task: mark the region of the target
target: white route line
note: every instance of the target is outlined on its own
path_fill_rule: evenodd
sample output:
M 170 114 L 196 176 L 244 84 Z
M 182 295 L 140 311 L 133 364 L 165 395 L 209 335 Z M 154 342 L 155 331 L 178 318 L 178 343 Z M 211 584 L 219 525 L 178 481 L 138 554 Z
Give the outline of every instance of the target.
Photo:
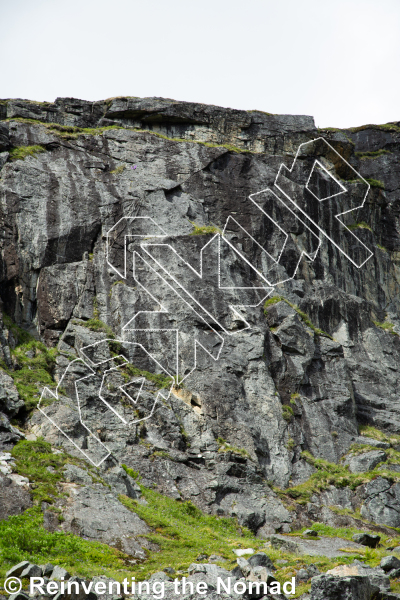
M 355 267 L 360 268 L 373 256 L 373 252 L 339 219 L 339 217 L 359 209 L 363 207 L 367 196 L 371 186 L 326 140 L 320 137 L 300 145 L 297 151 L 291 168 L 286 167 L 284 163 L 281 164 L 275 179 L 274 184 L 285 197 L 312 223 L 341 253 L 345 255 Z M 303 208 L 292 199 L 277 183 L 284 168 L 288 173 L 292 173 L 299 155 L 301 148 L 317 141 L 322 141 L 348 166 L 367 187 L 361 204 L 346 211 L 334 215 L 339 222 L 366 251 L 369 256 L 359 265 L 331 238 L 329 234 L 307 215 Z M 313 168 L 314 168 L 317 161 L 315 160 Z M 341 192 L 332 196 L 339 195 Z M 327 173 L 333 178 L 329 172 Z M 309 191 L 316 197 L 310 190 Z M 345 187 L 345 191 L 348 191 Z
M 361 268 L 373 254 L 338 217 L 363 207 L 371 185 L 323 138 L 317 138 L 299 145 L 291 169 L 281 163 L 273 185 L 306 217 L 304 221 L 275 192 L 268 188 L 248 196 L 252 203 L 284 234 L 285 238 L 278 259 L 274 259 L 231 215 L 227 218 L 222 235 L 224 241 L 239 256 L 272 288 L 280 283 L 293 279 L 304 255 L 313 262 L 317 254 L 322 242 L 309 226 L 310 222 L 342 253 L 349 259 L 354 266 Z M 367 188 L 360 205 L 338 214 L 334 216 L 370 255 L 360 266 L 312 219 L 306 213 L 277 183 L 285 168 L 286 172 L 292 173 L 302 147 L 321 140 L 366 184 Z M 176 340 L 176 377 L 169 373 L 141 343 L 112 339 L 122 344 L 137 345 L 173 380 L 166 399 L 159 390 L 151 411 L 148 416 L 128 423 L 102 396 L 105 378 L 111 372 L 117 372 L 124 364 L 106 370 L 103 374 L 98 396 L 103 403 L 126 425 L 130 426 L 151 417 L 160 396 L 166 400 L 169 398 L 174 382 L 178 383 L 179 367 L 179 329 L 131 329 L 127 327 L 141 314 L 168 313 L 167 309 L 138 279 L 136 273 L 136 263 L 137 257 L 181 299 L 213 332 L 222 341 L 215 358 L 199 340 L 194 339 L 194 367 L 182 380 L 186 379 L 195 369 L 197 364 L 197 346 L 201 347 L 215 362 L 219 359 L 225 340 L 215 329 L 215 325 L 219 326 L 225 334 L 232 335 L 238 332 L 228 330 L 183 286 L 177 278 L 152 255 L 149 249 L 154 246 L 166 247 L 188 266 L 198 278 L 203 279 L 203 252 L 216 238 L 218 242 L 218 290 L 263 290 L 268 293 L 256 304 L 228 305 L 245 325 L 245 329 L 249 329 L 250 325 L 236 309 L 259 306 L 271 293 L 265 286 L 255 287 L 230 287 L 221 285 L 221 236 L 218 232 L 200 250 L 200 270 L 196 270 L 169 244 L 141 243 L 140 247 L 172 280 L 214 323 L 214 327 L 167 281 L 137 252 L 133 251 L 133 280 L 160 306 L 159 310 L 139 311 L 122 327 L 122 331 L 159 332 L 174 332 Z M 92 366 L 100 366 L 111 359 L 94 363 L 84 351 L 111 340 L 102 340 L 81 349 L 83 356 L 91 365 L 81 358 L 76 359 L 69 364 L 57 386 L 55 393 L 45 386 L 37 406 L 41 413 L 95 466 L 99 466 L 111 453 L 96 435 L 92 433 L 82 420 L 81 407 L 77 384 L 82 381 L 96 375 Z M 293 276 L 273 284 L 225 237 L 228 224 L 230 219 L 278 266 L 287 245 L 288 235 L 280 226 L 256 201 L 257 196 L 268 191 L 273 194 L 276 199 L 299 220 L 318 241 L 318 248 L 312 253 L 301 251 Z M 46 392 L 50 393 L 55 399 L 59 399 L 58 392 L 62 382 L 71 365 L 78 362 L 83 364 L 92 372 L 74 381 L 80 423 L 104 450 L 107 454 L 96 464 L 46 413 L 40 406 Z M 107 232 L 106 243 L 106 263 L 123 279 L 127 279 L 127 244 L 131 238 L 164 238 L 169 236 L 151 217 L 139 217 L 123 217 Z M 304 187 L 318 200 L 322 201 L 340 195 L 349 191 L 316 159 Z M 110 261 L 110 237 L 123 221 L 127 224 L 135 222 L 150 223 L 159 233 L 140 234 L 132 233 L 123 236 L 123 273 Z M 322 199 L 317 197 L 308 186 L 317 164 L 338 184 L 342 191 Z M 145 377 L 138 377 L 117 388 L 136 406 L 143 389 Z M 142 383 L 135 401 L 124 388 L 141 379 Z M 118 356 L 128 364 L 128 360 L 123 356 Z

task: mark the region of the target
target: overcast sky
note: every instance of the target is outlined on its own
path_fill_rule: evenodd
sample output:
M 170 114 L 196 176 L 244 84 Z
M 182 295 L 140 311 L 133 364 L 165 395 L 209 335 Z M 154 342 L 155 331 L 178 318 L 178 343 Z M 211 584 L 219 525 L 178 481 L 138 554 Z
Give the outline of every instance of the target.
M 54 101 L 57 96 L 70 96 L 88 100 L 98 100 L 116 96 L 158 96 L 243 109 L 257 109 L 273 113 L 314 115 L 317 126 L 345 127 L 400 120 L 400 0 L 140 0 L 0 0 L 1 51 L 0 98 L 16 97 L 42 101 Z

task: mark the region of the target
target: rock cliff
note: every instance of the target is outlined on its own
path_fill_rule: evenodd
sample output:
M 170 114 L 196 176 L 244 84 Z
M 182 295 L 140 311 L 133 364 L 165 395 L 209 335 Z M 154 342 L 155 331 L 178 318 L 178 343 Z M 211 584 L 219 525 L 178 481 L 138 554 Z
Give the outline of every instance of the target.
M 0 101 L 0 293 L 5 317 L 0 322 L 0 448 L 7 452 L 24 436 L 42 438 L 71 455 L 98 464 L 106 477 L 122 463 L 140 474 L 142 484 L 174 499 L 187 500 L 209 514 L 232 516 L 262 538 L 276 532 L 285 533 L 314 521 L 387 531 L 386 527 L 400 527 L 400 170 L 400 124 L 368 125 L 350 130 L 318 130 L 311 117 L 235 110 L 157 98 L 129 98 L 92 102 L 63 97 L 50 104 L 19 100 Z M 88 507 L 99 510 L 100 492 L 89 486 L 60 507 L 66 514 L 62 527 L 85 535 Z M 138 518 L 132 525 L 132 535 L 145 534 L 147 526 Z M 101 540 L 111 539 L 97 523 L 89 535 Z M 123 547 L 140 553 L 139 546 L 128 540 Z

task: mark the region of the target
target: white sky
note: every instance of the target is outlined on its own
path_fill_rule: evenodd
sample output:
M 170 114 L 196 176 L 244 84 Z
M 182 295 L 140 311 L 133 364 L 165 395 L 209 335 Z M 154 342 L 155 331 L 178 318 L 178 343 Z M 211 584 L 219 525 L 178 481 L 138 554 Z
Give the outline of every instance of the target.
M 0 0 L 0 99 L 13 97 L 52 101 L 58 96 L 70 96 L 88 100 L 99 100 L 115 96 L 158 96 L 243 109 L 257 109 L 272 113 L 313 115 L 318 126 L 345 127 L 400 120 L 400 0 L 74 0 Z

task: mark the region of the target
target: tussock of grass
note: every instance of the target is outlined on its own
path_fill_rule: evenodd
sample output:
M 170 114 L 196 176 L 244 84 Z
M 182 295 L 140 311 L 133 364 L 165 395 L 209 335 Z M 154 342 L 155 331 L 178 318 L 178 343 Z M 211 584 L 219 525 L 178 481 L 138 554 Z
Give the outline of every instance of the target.
M 200 226 L 196 224 L 193 222 L 191 222 L 194 228 L 193 232 L 190 233 L 190 235 L 202 235 L 209 234 L 222 233 L 220 229 L 218 227 L 214 226 Z
M 286 302 L 289 306 L 295 310 L 305 324 L 314 331 L 314 333 L 333 339 L 330 335 L 314 325 L 311 321 L 307 314 L 301 310 L 298 306 L 292 303 L 288 300 L 282 296 L 276 296 L 266 300 L 264 304 L 264 314 L 267 315 L 268 309 L 272 305 L 282 301 Z
M 219 447 L 218 452 L 231 452 L 235 454 L 237 454 L 245 458 L 250 458 L 249 454 L 245 449 L 236 447 L 232 445 L 223 438 L 218 436 L 217 440 Z
M 366 129 L 373 129 L 386 131 L 393 132 L 400 132 L 400 127 L 395 123 L 388 123 L 384 124 L 379 124 L 381 125 L 373 124 L 369 124 L 352 128 L 348 130 L 352 132 L 357 132 L 362 131 Z
M 372 230 L 371 228 L 366 222 L 362 221 L 363 222 L 354 223 L 350 225 L 347 225 L 347 228 L 351 230 L 362 229 L 366 229 L 372 232 Z
M 121 174 L 125 169 L 126 168 L 125 165 L 121 165 L 117 167 L 114 170 L 110 171 L 110 174 Z
M 284 404 L 286 405 L 282 405 L 282 415 L 284 419 L 288 422 L 290 422 L 292 419 L 294 415 L 294 412 L 291 406 Z
M 394 332 L 394 324 L 387 321 L 383 322 L 373 321 L 374 325 L 394 335 L 400 336 L 399 335 L 395 330 Z
M 97 318 L 93 318 L 86 321 L 81 321 L 73 320 L 73 324 L 85 327 L 95 332 L 100 332 L 104 333 L 109 337 L 114 338 L 115 336 L 111 328 L 104 322 Z
M 368 442 L 368 438 L 370 438 L 388 443 L 392 445 L 400 445 L 400 436 L 389 432 L 387 434 L 376 428 L 372 426 L 368 425 L 361 425 L 359 428 L 362 436 L 365 436 L 366 440 L 366 445 Z
M 161 374 L 157 374 L 149 372 L 145 370 L 140 369 L 131 364 L 128 364 L 122 368 L 129 375 L 128 379 L 131 379 L 131 377 L 143 377 L 155 384 L 158 389 L 170 388 L 173 382 L 171 377 Z
M 356 152 L 355 151 L 355 156 L 360 159 L 362 160 L 367 159 L 373 159 L 385 154 L 391 154 L 391 152 L 385 149 L 380 149 L 376 151 Z
M 22 146 L 13 148 L 10 150 L 9 157 L 11 161 L 23 160 L 27 157 L 31 156 L 32 157 L 36 157 L 37 155 L 46 151 L 44 147 L 40 145 L 31 145 L 29 146 Z

